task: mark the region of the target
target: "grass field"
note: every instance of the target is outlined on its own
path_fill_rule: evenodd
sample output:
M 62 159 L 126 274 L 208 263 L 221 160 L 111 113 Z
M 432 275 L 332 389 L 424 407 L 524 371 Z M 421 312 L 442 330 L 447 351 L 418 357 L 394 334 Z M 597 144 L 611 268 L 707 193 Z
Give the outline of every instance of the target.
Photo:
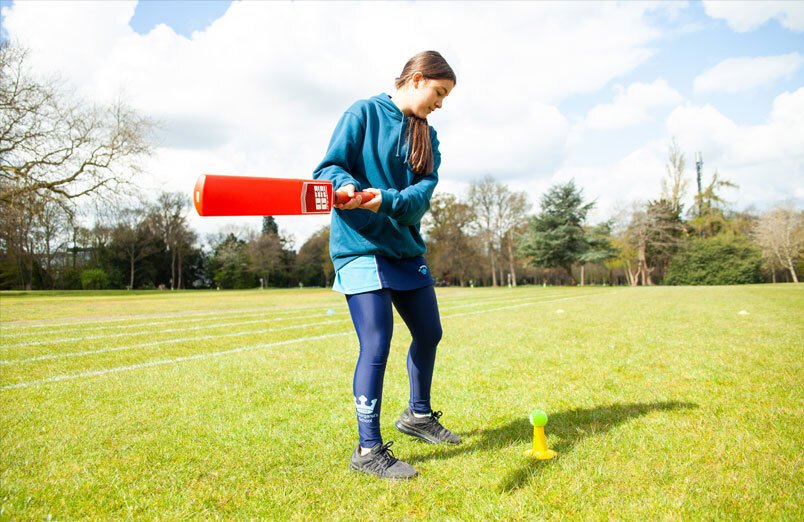
M 393 483 L 350 472 L 346 464 L 357 439 L 351 385 L 357 345 L 343 298 L 327 290 L 107 293 L 0 293 L 0 519 L 62 519 L 518 520 L 549 519 L 696 520 L 701 519 L 804 520 L 804 286 L 768 285 L 737 287 L 438 289 L 444 332 L 434 379 L 433 406 L 444 411 L 442 422 L 463 437 L 462 445 L 445 447 L 420 444 L 395 431 L 392 423 L 407 403 L 406 353 L 409 336 L 399 319 L 385 381 L 382 428 L 397 456 L 417 467 L 421 475 L 409 482 Z M 532 444 L 528 413 L 538 406 L 549 412 L 548 444 L 560 454 L 553 461 L 531 462 L 523 454 Z

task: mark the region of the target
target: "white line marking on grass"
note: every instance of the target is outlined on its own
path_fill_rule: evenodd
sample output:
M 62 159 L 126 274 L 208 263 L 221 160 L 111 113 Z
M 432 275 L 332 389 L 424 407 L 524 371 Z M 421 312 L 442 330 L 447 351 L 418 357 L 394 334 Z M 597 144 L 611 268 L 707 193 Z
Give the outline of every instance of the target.
M 0 391 L 12 389 L 24 388 L 40 384 L 51 383 L 87 377 L 98 376 L 156 366 L 209 358 L 280 346 L 309 341 L 313 341 L 347 335 L 354 335 L 354 332 L 350 331 L 311 337 L 309 337 L 241 347 L 229 350 L 185 356 L 176 358 L 152 361 L 133 365 L 79 373 L 62 375 L 44 379 L 17 383 L 0 387 Z
M 24 388 L 40 384 L 50 383 L 80 378 L 97 376 L 149 367 L 202 359 L 244 352 L 257 349 L 292 344 L 302 342 L 355 334 L 351 331 L 312 337 L 301 338 L 241 347 L 230 350 L 211 352 L 169 359 L 154 361 L 132 365 L 73 374 L 62 375 L 44 379 L 17 383 L 0 387 L 0 391 L 12 389 Z M 457 317 L 480 314 L 527 306 L 582 298 L 592 296 L 607 295 L 611 294 L 596 293 L 573 296 L 546 301 L 536 301 L 495 308 L 449 315 L 443 317 Z
M 315 304 L 290 307 L 277 306 L 240 308 L 221 311 L 195 310 L 168 312 L 135 314 L 122 316 L 87 316 L 71 318 L 57 318 L 0 322 L 0 327 L 6 329 L 3 334 L 14 335 L 29 335 L 38 333 L 25 331 L 19 332 L 9 332 L 8 329 L 31 328 L 76 327 L 85 331 L 84 326 L 88 320 L 100 323 L 116 323 L 128 321 L 135 319 L 162 319 L 162 321 L 139 323 L 144 325 L 159 324 L 181 318 L 196 318 L 191 320 L 201 320 L 205 317 L 238 314 L 250 315 L 264 312 L 295 313 L 301 310 L 319 308 L 325 309 L 326 305 Z M 471 290 L 457 295 L 443 296 L 439 297 L 439 302 L 453 302 L 467 300 L 464 298 L 477 299 Z M 107 326 L 92 327 L 95 329 L 110 328 L 122 328 L 129 327 L 129 325 L 117 325 L 111 324 Z M 495 297 L 494 299 L 504 299 L 507 297 Z
M 254 335 L 287 330 L 319 326 L 343 321 L 341 320 L 332 320 L 313 323 L 309 323 L 278 328 L 272 328 L 203 336 L 177 338 L 125 346 L 103 348 L 95 350 L 87 350 L 79 352 L 47 354 L 24 359 L 12 359 L 0 360 L 0 365 L 9 365 L 71 357 L 75 357 L 105 353 L 132 349 L 147 348 L 161 345 L 168 344 L 192 341 L 200 341 L 241 336 L 248 335 Z
M 479 301 L 473 301 L 468 303 L 456 305 L 448 307 L 438 307 L 443 311 L 447 311 L 458 308 L 472 308 L 499 301 L 504 301 L 508 303 L 512 303 L 525 301 L 532 302 L 542 302 L 540 301 L 536 301 L 531 297 L 521 297 L 517 299 L 512 299 L 508 296 L 503 298 L 498 298 Z M 551 294 L 553 295 L 538 296 L 538 299 L 542 299 L 548 297 L 554 297 L 561 294 Z
M 136 332 L 127 332 L 71 337 L 65 337 L 43 340 L 32 340 L 9 344 L 0 345 L 0 350 L 50 345 L 55 344 L 96 340 L 142 335 L 159 335 L 170 333 L 207 330 L 211 329 L 269 322 L 273 320 L 280 321 L 291 319 L 291 317 L 278 317 L 272 318 L 264 317 L 259 319 L 221 323 L 206 323 L 202 325 L 171 328 L 154 331 L 154 327 L 164 323 L 151 322 L 147 323 L 137 323 L 129 325 L 117 325 L 89 328 L 85 330 L 132 328 L 139 326 L 149 326 L 147 330 Z M 481 306 L 490 300 L 452 305 L 447 307 L 450 309 Z M 507 299 L 507 302 L 517 302 L 528 298 L 523 297 L 519 299 Z M 28 332 L 29 335 L 41 335 L 41 332 Z M 191 321 L 196 321 L 204 319 L 194 319 Z M 553 296 L 539 296 L 540 298 Z
M 243 308 L 220 311 L 197 310 L 140 314 L 117 316 L 90 316 L 76 317 L 60 323 L 52 322 L 64 318 L 14 321 L 0 323 L 3 328 L 13 327 L 36 328 L 47 328 L 61 326 L 82 326 L 86 321 L 93 320 L 98 322 L 109 323 L 128 321 L 135 318 L 144 319 L 152 318 L 157 319 L 174 319 L 186 317 L 195 317 L 202 318 L 208 316 L 213 316 L 255 312 L 254 313 L 274 311 L 293 313 L 301 310 L 313 308 L 321 308 L 323 305 L 302 305 L 294 307 L 283 307 L 279 306 Z
M 52 344 L 81 341 L 126 337 L 141 335 L 160 335 L 166 333 L 170 333 L 207 330 L 212 329 L 269 322 L 272 320 L 263 318 L 255 320 L 224 323 L 209 323 L 204 325 L 164 329 L 155 331 L 151 329 L 138 332 L 126 332 L 111 334 L 97 335 L 78 337 L 53 339 L 38 341 L 31 341 L 10 345 L 6 345 L 0 346 L 0 349 L 21 348 L 35 346 L 43 346 Z M 277 320 L 294 319 L 292 318 L 281 318 Z
M 178 323 L 176 318 L 169 318 L 161 321 L 155 321 L 137 322 L 125 324 L 115 324 L 103 326 L 92 326 L 88 327 L 81 325 L 71 325 L 76 329 L 80 329 L 81 332 L 128 329 L 136 328 L 145 326 L 151 329 L 163 325 L 170 325 Z M 299 314 L 296 310 L 290 310 L 279 314 L 267 315 L 264 313 L 251 313 L 243 314 L 237 319 L 245 319 L 257 316 L 263 321 L 278 320 L 284 320 L 289 318 L 285 315 Z M 35 336 L 40 336 L 44 333 L 40 331 L 26 331 L 7 334 L 7 336 L 16 339 Z M 194 318 L 181 319 L 179 323 L 183 324 L 194 323 L 204 321 L 209 321 L 208 317 L 198 317 Z M 218 314 L 221 315 L 228 315 L 232 312 Z M 324 315 L 323 310 L 320 315 Z
M 486 309 L 475 311 L 441 316 L 445 318 L 457 317 L 482 314 L 497 311 L 539 304 L 549 303 L 568 300 L 597 295 L 602 295 L 600 294 L 582 294 L 584 295 L 573 296 L 562 298 L 545 301 L 534 301 L 490 309 Z
M 76 352 L 46 354 L 22 359 L 8 359 L 0 360 L 0 365 L 21 364 L 62 358 L 75 357 L 133 349 L 146 348 L 167 344 L 191 341 L 198 341 L 265 333 L 294 329 L 319 326 L 339 322 L 343 320 L 329 320 L 282 327 L 231 333 L 169 339 L 144 343 Z M 82 338 L 76 338 L 60 339 L 64 342 L 117 337 L 136 334 L 128 333 L 126 334 L 113 334 L 102 336 L 90 336 Z M 44 342 L 4 346 L 0 348 L 6 348 L 25 347 L 35 345 L 56 344 L 59 340 L 42 341 Z M 215 325 L 208 325 L 207 328 L 242 325 L 263 322 L 263 320 L 234 323 L 219 323 Z M 200 330 L 207 329 L 200 327 L 162 330 L 158 333 Z M 479 306 L 485 303 L 485 300 L 480 302 L 458 305 L 450 309 Z M 457 317 L 463 315 L 484 313 L 487 309 L 482 311 L 459 314 L 442 315 L 442 317 Z M 531 300 L 519 306 L 550 301 L 535 301 Z M 509 305 L 500 309 L 507 309 L 513 307 Z M 522 301 L 521 300 L 512 300 L 513 302 Z

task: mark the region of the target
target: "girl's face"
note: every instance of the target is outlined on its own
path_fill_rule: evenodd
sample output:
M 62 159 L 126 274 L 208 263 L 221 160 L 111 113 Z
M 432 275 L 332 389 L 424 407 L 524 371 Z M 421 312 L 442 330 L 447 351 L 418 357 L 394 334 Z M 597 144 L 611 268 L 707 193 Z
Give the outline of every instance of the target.
M 427 118 L 430 113 L 442 107 L 443 101 L 450 93 L 455 85 L 453 81 L 444 79 L 430 79 L 424 78 L 422 74 L 417 72 L 411 79 L 410 110 L 416 117 L 423 119 Z

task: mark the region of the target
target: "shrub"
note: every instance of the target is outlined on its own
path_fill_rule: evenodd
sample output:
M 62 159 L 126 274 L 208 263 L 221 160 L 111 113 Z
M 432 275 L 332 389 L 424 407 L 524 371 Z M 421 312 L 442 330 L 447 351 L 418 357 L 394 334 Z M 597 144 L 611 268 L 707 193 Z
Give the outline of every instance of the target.
M 57 280 L 57 288 L 64 290 L 79 290 L 83 288 L 81 277 L 82 270 L 76 268 L 68 267 L 62 271 Z
M 106 272 L 101 269 L 86 269 L 81 272 L 81 284 L 84 290 L 98 290 L 107 288 L 109 283 L 109 278 Z
M 686 249 L 674 256 L 670 263 L 664 282 L 669 285 L 725 285 L 757 283 L 762 281 L 761 265 L 762 261 L 760 250 L 744 236 L 729 234 L 721 234 L 712 238 L 705 239 L 699 238 L 692 240 Z

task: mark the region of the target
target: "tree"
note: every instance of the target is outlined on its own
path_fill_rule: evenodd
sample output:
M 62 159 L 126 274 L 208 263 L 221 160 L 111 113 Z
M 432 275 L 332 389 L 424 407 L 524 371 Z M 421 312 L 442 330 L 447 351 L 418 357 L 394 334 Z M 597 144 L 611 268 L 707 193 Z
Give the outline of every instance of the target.
M 172 250 L 176 255 L 176 260 L 175 265 L 178 272 L 178 279 L 175 284 L 176 288 L 185 288 L 184 275 L 184 268 L 187 261 L 187 256 L 197 254 L 199 250 L 195 245 L 198 238 L 196 232 L 189 228 L 187 224 L 183 219 L 180 224 L 173 232 L 171 238 L 173 246 Z
M 23 287 L 27 290 L 32 290 L 35 258 L 33 251 L 35 221 L 43 206 L 42 202 L 37 202 L 32 195 L 22 195 L 13 205 L 4 205 L 0 202 L 0 214 L 2 218 L 0 222 L 0 239 L 2 243 L 4 254 L 3 288 Z
M 270 278 L 280 267 L 283 259 L 282 254 L 282 242 L 278 234 L 274 233 L 264 233 L 256 238 L 248 242 L 247 254 L 248 254 L 249 269 L 256 274 L 263 280 L 264 286 L 269 286 Z
M 65 212 L 63 208 L 51 201 L 45 201 L 34 218 L 35 231 L 31 245 L 31 253 L 36 256 L 43 271 L 43 288 L 54 289 L 56 284 L 56 265 L 64 262 L 71 226 L 72 213 Z
M 685 161 L 684 155 L 679 149 L 674 137 L 669 147 L 668 156 L 668 162 L 666 166 L 667 175 L 662 181 L 662 190 L 661 199 L 665 200 L 669 202 L 674 213 L 679 216 L 682 215 L 683 207 L 682 200 L 686 195 L 688 180 L 684 177 Z
M 638 262 L 635 262 L 638 254 L 636 250 L 623 232 L 613 238 L 612 245 L 619 254 L 615 258 L 607 263 L 608 267 L 611 269 L 623 268 L 628 285 L 634 287 L 638 286 L 639 281 L 640 269 Z
M 0 44 L 0 243 L 4 246 L 3 273 L 8 274 L 8 265 L 16 266 L 16 283 L 28 289 L 35 284 L 53 289 L 69 240 L 68 228 L 74 226 L 77 203 L 84 199 L 116 196 L 132 185 L 131 181 L 139 171 L 139 160 L 151 151 L 148 136 L 152 123 L 119 102 L 104 108 L 73 98 L 53 80 L 42 81 L 34 77 L 27 65 L 27 50 L 3 40 Z
M 163 192 L 158 195 L 152 214 L 155 226 L 162 237 L 167 249 L 170 253 L 170 281 L 171 289 L 183 287 L 183 276 L 182 269 L 184 256 L 195 240 L 195 233 L 188 229 L 186 211 L 192 206 L 188 197 L 180 192 Z
M 152 123 L 120 102 L 106 108 L 98 108 L 81 101 L 73 101 L 52 82 L 46 83 L 35 80 L 26 66 L 27 51 L 6 41 L 0 44 L 0 204 L 11 205 L 27 194 L 36 194 L 36 200 L 50 199 L 64 205 L 68 201 L 89 195 L 117 194 L 139 170 L 138 160 L 152 150 L 147 139 Z
M 480 238 L 484 249 L 490 261 L 492 281 L 492 286 L 498 286 L 497 271 L 498 245 L 496 241 L 498 227 L 499 205 L 499 190 L 500 186 L 492 176 L 486 176 L 485 178 L 470 185 L 468 197 L 474 216 L 473 222 Z
M 142 209 L 130 208 L 120 212 L 119 221 L 112 231 L 112 242 L 115 250 L 123 254 L 128 264 L 129 280 L 128 289 L 133 289 L 135 285 L 135 275 L 138 262 L 155 253 L 159 250 L 155 242 L 158 237 L 148 222 L 146 216 L 144 219 Z
M 498 240 L 501 246 L 505 245 L 506 247 L 512 286 L 516 287 L 516 250 L 515 246 L 521 236 L 523 226 L 526 225 L 526 215 L 531 206 L 527 200 L 527 195 L 523 192 L 511 192 L 506 189 L 500 192 L 500 198 L 498 228 Z
M 770 269 L 774 282 L 776 269 L 788 270 L 794 282 L 799 283 L 795 268 L 796 261 L 801 259 L 804 242 L 804 212 L 795 212 L 791 206 L 779 206 L 761 215 L 756 223 L 752 234 L 754 241 L 759 245 L 766 267 Z
M 423 226 L 428 244 L 428 260 L 432 274 L 436 279 L 451 284 L 465 286 L 472 277 L 479 276 L 478 269 L 482 256 L 478 246 L 477 238 L 469 235 L 468 231 L 474 218 L 474 214 L 469 204 L 462 202 L 452 193 L 435 194 L 431 200 L 430 209 L 424 220 Z
M 231 232 L 217 239 L 213 254 L 209 262 L 209 267 L 214 284 L 221 288 L 232 288 L 236 289 L 253 288 L 256 282 L 254 274 L 249 271 L 249 265 L 246 241 L 237 237 L 235 233 Z
M 612 244 L 612 224 L 610 220 L 597 225 L 587 232 L 586 239 L 588 246 L 587 250 L 580 256 L 580 261 L 583 263 L 602 264 L 617 258 L 619 252 L 616 247 Z M 585 273 L 584 266 L 582 263 L 581 270 L 581 286 L 585 286 Z
M 572 273 L 572 265 L 580 261 L 583 255 L 588 249 L 588 244 L 583 227 L 587 214 L 594 206 L 594 202 L 584 203 L 582 192 L 572 181 L 551 187 L 541 200 L 541 212 L 530 219 L 528 231 L 520 242 L 520 252 L 529 258 L 532 265 L 550 268 L 557 267 L 565 269 L 573 284 L 577 283 Z
M 329 226 L 324 226 L 310 237 L 302 246 L 299 251 L 296 261 L 297 272 L 299 280 L 306 286 L 330 286 L 333 270 L 332 265 L 329 255 L 329 240 L 330 230 Z
M 509 270 L 515 282 L 516 276 L 516 254 L 513 247 L 515 229 L 522 224 L 529 206 L 525 192 L 511 192 L 507 186 L 497 181 L 492 176 L 487 176 L 479 181 L 474 182 L 470 185 L 468 197 L 470 206 L 474 211 L 473 225 L 482 241 L 490 260 L 492 280 L 492 286 L 498 286 L 498 270 L 501 284 L 503 271 L 500 259 L 502 255 L 502 249 L 504 245 L 508 247 Z
M 273 216 L 264 216 L 262 222 L 262 234 L 268 234 L 272 233 L 278 235 L 279 233 L 278 224 Z
M 722 231 L 727 222 L 726 216 L 727 204 L 720 194 L 722 188 L 737 188 L 738 186 L 733 182 L 723 179 L 719 179 L 719 174 L 716 169 L 709 184 L 698 194 L 696 194 L 696 205 L 698 213 L 691 221 L 691 225 L 701 237 L 713 237 Z
M 625 233 L 625 238 L 637 255 L 636 279 L 643 285 L 654 285 L 654 272 L 658 268 L 663 271 L 678 246 L 683 230 L 683 226 L 670 201 L 660 200 L 648 202 L 644 207 L 635 211 Z

